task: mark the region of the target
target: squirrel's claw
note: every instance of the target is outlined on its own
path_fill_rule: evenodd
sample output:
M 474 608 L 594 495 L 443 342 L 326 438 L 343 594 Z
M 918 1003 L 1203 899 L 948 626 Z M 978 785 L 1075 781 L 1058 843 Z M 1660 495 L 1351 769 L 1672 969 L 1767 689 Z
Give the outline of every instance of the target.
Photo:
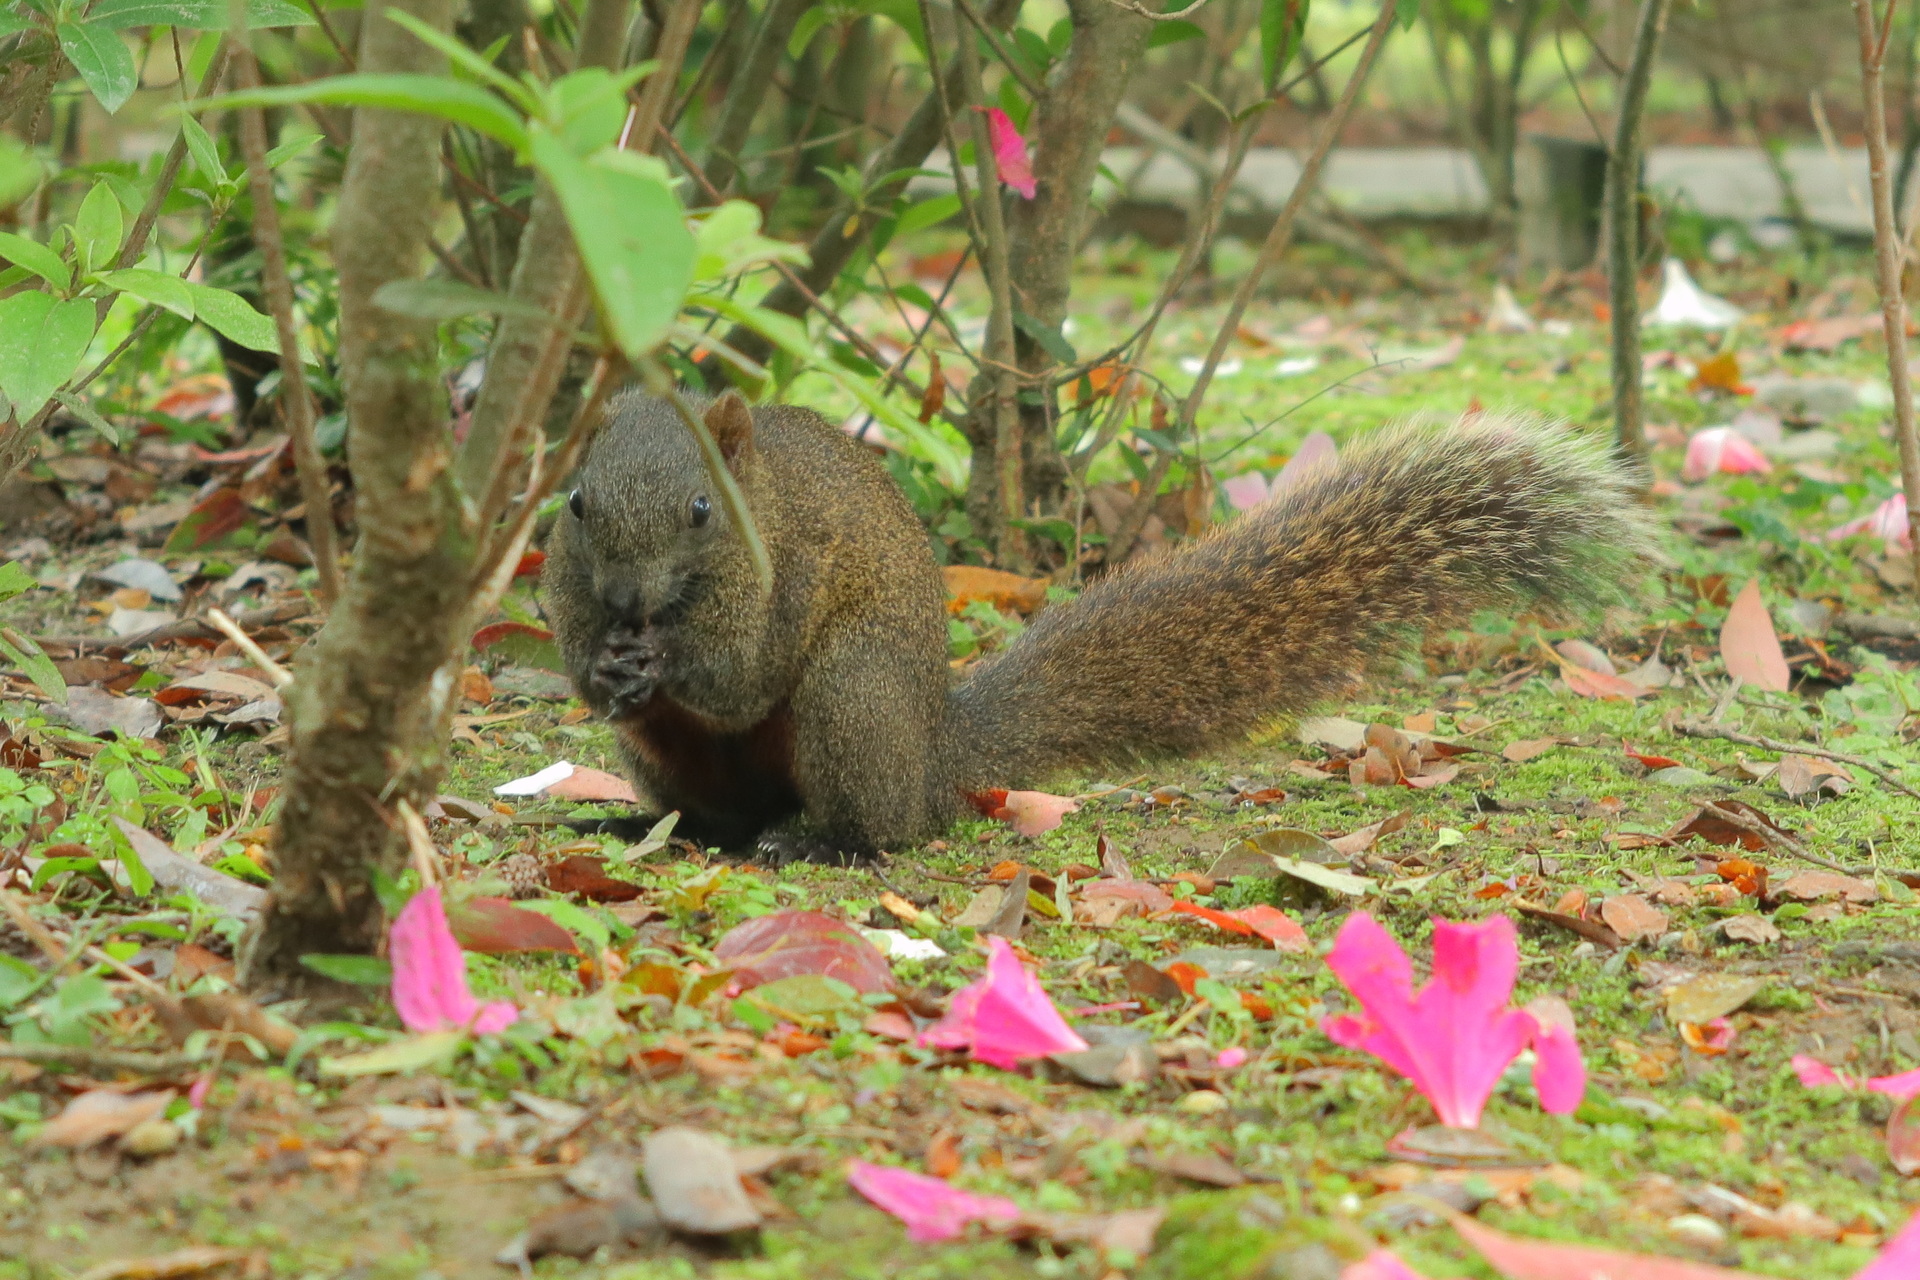
M 854 866 L 872 859 L 872 853 L 844 849 L 833 843 L 813 836 L 787 831 L 764 833 L 755 843 L 754 854 L 777 866 L 795 862 L 803 862 L 834 866 Z
M 609 634 L 605 645 L 590 674 L 590 683 L 598 701 L 605 705 L 610 718 L 620 718 L 643 705 L 652 698 L 660 682 L 659 661 L 661 654 L 658 646 L 650 637 L 623 627 Z

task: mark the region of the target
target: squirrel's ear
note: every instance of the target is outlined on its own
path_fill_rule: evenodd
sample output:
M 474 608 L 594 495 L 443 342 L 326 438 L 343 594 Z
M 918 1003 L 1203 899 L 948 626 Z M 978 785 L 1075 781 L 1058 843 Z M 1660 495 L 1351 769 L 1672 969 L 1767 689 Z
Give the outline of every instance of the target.
M 753 448 L 753 424 L 750 409 L 741 395 L 736 391 L 729 390 L 713 403 L 705 413 L 704 422 L 730 467 L 736 470 Z

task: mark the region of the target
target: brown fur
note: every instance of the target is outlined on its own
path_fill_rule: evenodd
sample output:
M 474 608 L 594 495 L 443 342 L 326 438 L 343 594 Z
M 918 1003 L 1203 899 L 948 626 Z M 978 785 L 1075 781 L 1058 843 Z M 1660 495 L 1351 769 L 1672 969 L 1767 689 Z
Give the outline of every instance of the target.
M 618 401 L 580 476 L 584 521 L 565 514 L 550 543 L 545 603 L 577 684 L 590 705 L 611 717 L 635 782 L 697 838 L 736 848 L 797 815 L 828 848 L 856 855 L 926 839 L 954 820 L 967 789 L 1034 785 L 1064 766 L 1144 755 L 1193 752 L 1230 739 L 1276 713 L 1299 712 L 1352 688 L 1370 665 L 1425 627 L 1460 624 L 1487 607 L 1587 608 L 1617 593 L 1622 568 L 1644 546 L 1645 528 L 1622 469 L 1569 436 L 1534 421 L 1481 414 L 1445 430 L 1400 427 L 1378 433 L 1268 505 L 1207 536 L 1107 576 L 1070 604 L 1047 609 L 1009 650 L 950 687 L 940 580 L 923 529 L 879 462 L 813 412 L 783 406 L 751 411 L 733 395 L 702 407 L 773 558 L 774 589 L 765 596 L 715 494 L 706 526 L 689 528 L 688 502 L 711 488 L 690 436 L 665 405 L 636 395 Z

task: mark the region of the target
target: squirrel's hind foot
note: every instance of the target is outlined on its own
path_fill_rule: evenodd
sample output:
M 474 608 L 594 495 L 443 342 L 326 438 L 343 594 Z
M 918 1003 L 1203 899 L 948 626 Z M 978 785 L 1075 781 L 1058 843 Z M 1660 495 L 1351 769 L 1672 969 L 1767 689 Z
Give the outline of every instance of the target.
M 773 831 L 761 835 L 753 848 L 755 858 L 767 861 L 776 866 L 797 862 L 805 862 L 823 865 L 849 867 L 873 861 L 876 856 L 875 851 L 842 848 L 839 844 L 813 835 L 787 831 Z

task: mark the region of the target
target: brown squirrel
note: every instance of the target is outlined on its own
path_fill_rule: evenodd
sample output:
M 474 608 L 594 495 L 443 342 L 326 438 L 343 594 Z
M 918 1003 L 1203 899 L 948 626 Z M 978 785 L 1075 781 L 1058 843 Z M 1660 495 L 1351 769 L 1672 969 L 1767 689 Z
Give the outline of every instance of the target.
M 1370 667 L 1430 627 L 1459 625 L 1490 605 L 1584 611 L 1612 597 L 1647 538 L 1628 469 L 1565 432 L 1528 419 L 1476 413 L 1447 428 L 1399 427 L 1374 433 L 1261 508 L 1204 535 L 1104 575 L 1071 602 L 1045 608 L 1005 652 L 951 679 L 942 581 L 924 528 L 880 461 L 814 411 L 788 405 L 751 409 L 733 392 L 695 403 L 741 489 L 773 564 L 772 592 L 763 594 L 743 539 L 727 518 L 691 434 L 666 402 L 631 392 L 615 400 L 550 539 L 543 600 L 574 682 L 590 708 L 609 719 L 634 781 L 661 812 L 680 810 L 679 833 L 704 844 L 783 857 L 858 858 L 935 837 L 961 815 L 969 791 L 1029 786 L 1068 766 L 1192 752 L 1230 740 L 1277 714 L 1299 713 L 1350 690 Z

